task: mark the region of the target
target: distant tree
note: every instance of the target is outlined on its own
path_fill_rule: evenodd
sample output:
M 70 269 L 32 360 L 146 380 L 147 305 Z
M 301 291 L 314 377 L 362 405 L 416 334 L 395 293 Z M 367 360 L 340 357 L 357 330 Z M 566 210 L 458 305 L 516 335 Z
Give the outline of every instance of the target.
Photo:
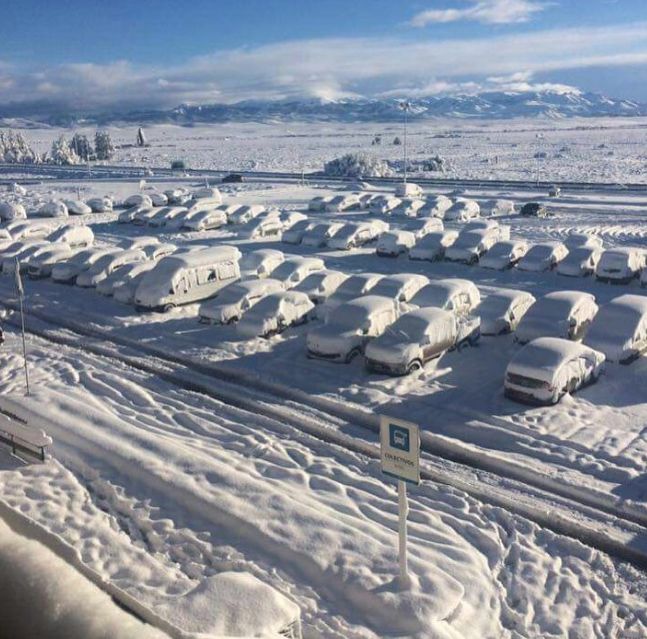
M 136 138 L 136 142 L 137 146 L 142 147 L 146 146 L 146 142 L 147 143 L 143 128 L 140 126 L 138 129 Z
M 95 135 L 95 152 L 97 160 L 110 160 L 114 155 L 115 150 L 110 136 L 108 132 L 104 131 L 97 131 Z
M 396 136 L 393 141 L 393 145 L 401 145 L 402 143 L 400 138 Z
M 355 177 L 371 176 L 376 177 L 385 177 L 390 176 L 392 172 L 387 164 L 381 160 L 362 153 L 351 153 L 335 159 L 324 164 L 324 174 L 332 176 Z
M 72 149 L 66 138 L 62 135 L 52 143 L 52 145 L 49 158 L 52 163 L 60 165 L 71 165 L 79 163 L 79 157 Z
M 0 132 L 0 160 L 9 163 L 36 163 L 40 161 L 40 157 L 28 144 L 20 132 L 9 132 L 5 134 Z
M 95 154 L 91 144 L 86 135 L 78 133 L 75 133 L 70 143 L 70 147 L 82 161 L 88 161 Z

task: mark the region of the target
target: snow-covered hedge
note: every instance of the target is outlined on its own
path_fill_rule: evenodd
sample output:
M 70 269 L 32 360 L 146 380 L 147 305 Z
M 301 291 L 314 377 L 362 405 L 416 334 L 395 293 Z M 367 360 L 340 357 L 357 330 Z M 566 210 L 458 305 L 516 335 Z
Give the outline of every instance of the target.
M 391 176 L 392 172 L 388 165 L 383 161 L 379 159 L 363 153 L 351 153 L 338 158 L 324 164 L 324 174 L 337 177 L 384 177 Z

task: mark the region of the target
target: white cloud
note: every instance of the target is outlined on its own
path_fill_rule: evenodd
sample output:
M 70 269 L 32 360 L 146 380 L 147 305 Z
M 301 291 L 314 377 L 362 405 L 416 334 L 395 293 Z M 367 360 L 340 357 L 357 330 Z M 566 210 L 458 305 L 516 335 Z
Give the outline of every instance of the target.
M 416 27 L 424 27 L 433 23 L 445 23 L 466 20 L 476 21 L 487 24 L 505 24 L 527 22 L 533 15 L 545 9 L 548 4 L 534 0 L 467 0 L 471 6 L 459 9 L 434 9 L 422 11 L 413 17 L 410 24 Z
M 80 63 L 25 70 L 0 62 L 0 103 L 43 100 L 64 102 L 78 109 L 113 107 L 171 107 L 183 102 L 194 103 L 233 102 L 246 99 L 279 99 L 309 97 L 328 99 L 355 96 L 371 96 L 408 91 L 413 95 L 475 91 L 478 87 L 499 85 L 507 90 L 527 90 L 534 85 L 532 75 L 595 66 L 621 66 L 647 64 L 647 22 L 614 26 L 548 30 L 468 39 L 409 41 L 393 38 L 346 38 L 291 41 L 257 47 L 226 50 L 194 58 L 184 63 L 163 67 L 134 64 L 124 60 L 106 64 Z M 516 75 L 522 69 L 526 75 Z

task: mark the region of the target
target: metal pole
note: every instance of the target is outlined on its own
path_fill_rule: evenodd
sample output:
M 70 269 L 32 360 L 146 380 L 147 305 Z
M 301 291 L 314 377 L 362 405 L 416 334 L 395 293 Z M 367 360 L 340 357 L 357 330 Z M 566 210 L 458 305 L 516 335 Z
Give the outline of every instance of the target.
M 407 121 L 408 103 L 406 103 L 404 109 L 404 184 L 406 185 L 407 181 Z M 406 194 L 406 187 L 405 188 L 405 196 Z
M 399 556 L 400 578 L 400 586 L 402 590 L 410 588 L 411 584 L 411 580 L 408 572 L 407 549 L 407 528 L 408 504 L 406 490 L 406 482 L 399 480 L 398 485 L 399 519 Z
M 23 295 L 21 294 L 19 295 L 20 305 L 21 320 L 22 334 L 22 345 L 23 351 L 24 367 L 26 387 L 26 396 L 30 395 L 29 373 L 28 370 L 26 349 L 25 330 L 25 324 L 23 302 Z

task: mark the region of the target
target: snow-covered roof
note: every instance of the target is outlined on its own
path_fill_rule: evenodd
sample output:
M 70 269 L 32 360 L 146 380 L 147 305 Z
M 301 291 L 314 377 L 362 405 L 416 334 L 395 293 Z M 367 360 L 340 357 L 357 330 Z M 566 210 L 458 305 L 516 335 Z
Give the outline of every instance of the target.
M 240 258 L 241 254 L 238 248 L 231 246 L 217 246 L 201 250 L 174 255 L 166 257 L 161 260 L 160 264 L 163 262 L 170 265 L 172 261 L 179 268 L 193 268 L 204 265 L 213 264 L 225 260 L 233 260 L 237 261 Z

